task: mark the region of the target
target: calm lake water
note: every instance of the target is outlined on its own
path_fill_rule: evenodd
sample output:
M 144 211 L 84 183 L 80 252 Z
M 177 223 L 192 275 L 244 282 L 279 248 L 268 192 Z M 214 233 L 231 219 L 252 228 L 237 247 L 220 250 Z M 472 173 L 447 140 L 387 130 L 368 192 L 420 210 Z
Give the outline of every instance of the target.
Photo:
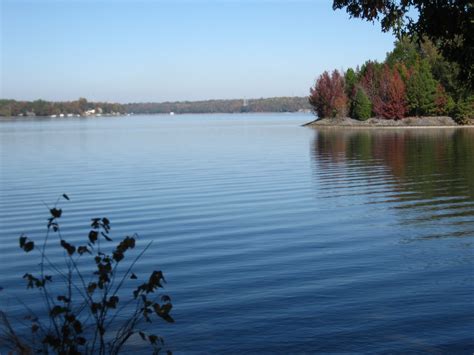
M 168 283 L 165 291 L 173 298 L 175 325 L 157 324 L 169 347 L 177 353 L 310 353 L 319 352 L 474 353 L 474 129 L 313 129 L 299 126 L 313 118 L 308 115 L 228 115 L 139 116 L 127 118 L 0 120 L 0 279 L 2 308 L 17 316 L 21 313 L 18 296 L 34 309 L 41 302 L 31 289 L 27 293 L 21 276 L 38 264 L 18 250 L 18 235 L 25 233 L 37 241 L 43 236 L 48 212 L 43 203 L 54 204 L 56 197 L 66 192 L 72 200 L 62 202 L 62 224 L 67 239 L 72 242 L 86 239 L 90 217 L 108 216 L 112 224 L 112 238 L 138 232 L 141 246 L 151 239 L 155 242 L 135 272 L 142 276 L 154 269 L 164 270 Z

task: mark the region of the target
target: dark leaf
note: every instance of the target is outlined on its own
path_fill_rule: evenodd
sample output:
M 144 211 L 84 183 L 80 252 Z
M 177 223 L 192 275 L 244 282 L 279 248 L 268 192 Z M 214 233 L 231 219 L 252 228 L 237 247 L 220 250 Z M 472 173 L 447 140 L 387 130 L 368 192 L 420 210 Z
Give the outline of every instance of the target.
M 114 309 L 119 301 L 119 298 L 117 296 L 113 296 L 111 297 L 110 297 L 108 302 L 105 304 L 109 307 Z
M 91 254 L 91 251 L 85 246 L 79 246 L 77 250 L 80 255 L 82 255 L 87 252 L 87 253 Z
M 89 234 L 89 238 L 90 242 L 94 244 L 97 240 L 98 239 L 98 235 L 97 231 L 95 231 L 91 230 Z
M 39 327 L 37 324 L 32 324 L 31 329 L 32 332 L 34 333 L 38 331 Z
M 91 227 L 93 228 L 97 228 L 101 225 L 99 225 L 100 218 L 95 218 L 91 219 Z
M 91 282 L 91 284 L 90 282 L 87 288 L 87 292 L 90 294 L 92 294 L 95 290 L 97 288 L 97 284 L 95 282 Z
M 34 242 L 29 240 L 27 236 L 22 235 L 21 237 L 20 235 L 19 241 L 20 247 L 26 252 L 28 252 L 34 249 Z
M 25 243 L 23 249 L 25 252 L 29 252 L 34 249 L 34 243 L 33 241 L 29 241 Z
M 140 331 L 139 330 L 139 334 L 142 339 L 142 340 L 146 340 L 146 336 L 144 332 Z
M 172 305 L 169 303 L 166 304 L 162 306 L 156 303 L 152 305 L 154 309 L 156 314 L 160 317 L 166 321 L 170 323 L 174 323 L 174 319 L 169 315 L 170 309 L 171 311 Z
M 171 302 L 171 298 L 167 295 L 163 295 L 161 298 L 162 302 Z
M 47 344 L 48 344 L 54 348 L 59 348 L 60 344 L 60 340 L 58 338 L 51 334 L 47 334 L 42 341 L 42 343 Z
M 130 279 L 137 279 L 137 277 L 135 273 L 132 273 L 130 277 Z
M 175 322 L 173 318 L 169 315 L 167 314 L 165 315 L 161 315 L 161 318 L 168 322 L 169 323 L 173 323 Z
M 74 329 L 77 334 L 82 333 L 82 325 L 80 321 L 76 320 L 72 323 Z
M 25 244 L 26 240 L 27 242 L 27 237 L 23 235 L 21 237 L 20 235 L 19 241 L 20 247 L 23 248 Z
M 60 245 L 66 250 L 69 255 L 73 255 L 76 249 L 75 246 L 72 245 L 68 243 L 64 240 L 61 240 Z
M 66 312 L 68 310 L 64 307 L 62 307 L 57 305 L 53 307 L 50 312 L 50 316 L 54 318 L 55 317 L 62 313 Z
M 71 199 L 67 196 L 69 195 L 63 194 L 62 197 L 67 200 L 69 201 Z
M 114 251 L 113 254 L 113 259 L 118 262 L 119 262 L 124 258 L 124 254 L 122 252 Z
M 148 283 L 149 287 L 148 290 L 149 292 L 153 292 L 155 288 L 162 287 L 161 280 L 164 282 L 166 282 L 164 278 L 163 273 L 160 271 L 153 271 L 153 272 L 150 277 Z
M 158 339 L 159 338 L 155 335 L 149 335 L 148 338 L 151 344 L 156 344 Z
M 60 218 L 62 213 L 62 210 L 60 209 L 53 208 L 51 209 L 50 210 L 51 215 L 55 218 Z
M 91 309 L 93 313 L 98 313 L 96 312 L 102 308 L 102 307 L 100 303 L 93 302 L 91 306 Z
M 171 303 L 168 303 L 164 304 L 161 308 L 161 312 L 165 314 L 167 314 L 171 311 L 172 307 L 172 304 Z
M 61 295 L 59 296 L 57 296 L 57 300 L 60 301 L 62 301 L 66 303 L 70 301 L 70 299 L 65 296 Z

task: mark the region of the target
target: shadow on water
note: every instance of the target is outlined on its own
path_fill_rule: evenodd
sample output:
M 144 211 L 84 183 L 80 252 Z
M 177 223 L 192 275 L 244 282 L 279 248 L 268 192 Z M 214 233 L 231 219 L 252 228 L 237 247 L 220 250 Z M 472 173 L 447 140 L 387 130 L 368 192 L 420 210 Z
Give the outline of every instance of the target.
M 328 198 L 338 197 L 348 202 L 355 197 L 365 196 L 364 204 L 377 208 L 396 210 L 403 223 L 414 225 L 430 224 L 434 227 L 438 225 L 444 227 L 431 234 L 422 235 L 422 239 L 474 236 L 474 129 L 458 129 L 454 128 L 432 129 L 369 129 L 323 128 L 317 130 L 312 145 L 312 156 L 314 171 L 323 195 Z

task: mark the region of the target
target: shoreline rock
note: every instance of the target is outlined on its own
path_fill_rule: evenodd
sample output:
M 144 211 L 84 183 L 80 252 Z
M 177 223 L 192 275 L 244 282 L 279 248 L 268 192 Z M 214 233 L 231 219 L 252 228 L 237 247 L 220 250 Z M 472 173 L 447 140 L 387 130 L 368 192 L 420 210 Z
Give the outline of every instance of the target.
M 454 121 L 451 117 L 445 116 L 437 116 L 435 117 L 408 117 L 401 120 L 394 120 L 375 118 L 371 118 L 365 121 L 361 121 L 347 117 L 343 118 L 326 118 L 314 120 L 303 125 L 303 126 L 316 127 L 331 127 L 378 128 L 376 127 L 385 128 L 421 128 L 426 127 L 430 128 L 445 127 L 473 127 L 474 121 L 473 121 L 468 125 L 460 125 Z

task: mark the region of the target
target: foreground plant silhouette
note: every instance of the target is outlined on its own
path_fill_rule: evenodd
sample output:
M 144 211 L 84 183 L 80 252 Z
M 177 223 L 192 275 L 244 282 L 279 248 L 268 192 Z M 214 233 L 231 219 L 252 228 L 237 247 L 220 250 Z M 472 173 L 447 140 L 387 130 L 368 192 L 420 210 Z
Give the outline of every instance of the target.
M 51 216 L 48 220 L 46 235 L 40 246 L 23 234 L 19 239 L 20 247 L 27 253 L 31 253 L 40 259 L 39 270 L 35 273 L 25 273 L 23 277 L 27 284 L 27 288 L 37 290 L 42 297 L 46 309 L 37 315 L 34 311 L 27 307 L 29 314 L 24 318 L 30 321 L 31 340 L 27 342 L 17 335 L 3 311 L 0 315 L 12 349 L 20 353 L 35 353 L 33 352 L 68 354 L 117 354 L 132 337 L 136 337 L 151 346 L 154 354 L 163 349 L 164 341 L 162 337 L 149 332 L 149 324 L 155 316 L 169 323 L 175 322 L 169 313 L 172 307 L 170 296 L 164 295 L 156 295 L 156 291 L 163 286 L 165 280 L 162 271 L 154 271 L 144 282 L 140 282 L 138 276 L 132 271 L 135 265 L 150 246 L 150 241 L 133 260 L 124 265 L 125 256 L 128 251 L 135 248 L 137 235 L 127 236 L 112 248 L 109 243 L 113 241 L 109 235 L 111 228 L 110 221 L 106 218 L 93 218 L 87 241 L 82 245 L 73 245 L 64 239 L 59 222 L 62 212 L 58 206 L 60 198 L 69 199 L 64 193 L 49 211 Z M 64 249 L 64 260 L 59 263 L 50 258 L 52 245 Z M 129 283 L 135 284 L 132 288 Z

